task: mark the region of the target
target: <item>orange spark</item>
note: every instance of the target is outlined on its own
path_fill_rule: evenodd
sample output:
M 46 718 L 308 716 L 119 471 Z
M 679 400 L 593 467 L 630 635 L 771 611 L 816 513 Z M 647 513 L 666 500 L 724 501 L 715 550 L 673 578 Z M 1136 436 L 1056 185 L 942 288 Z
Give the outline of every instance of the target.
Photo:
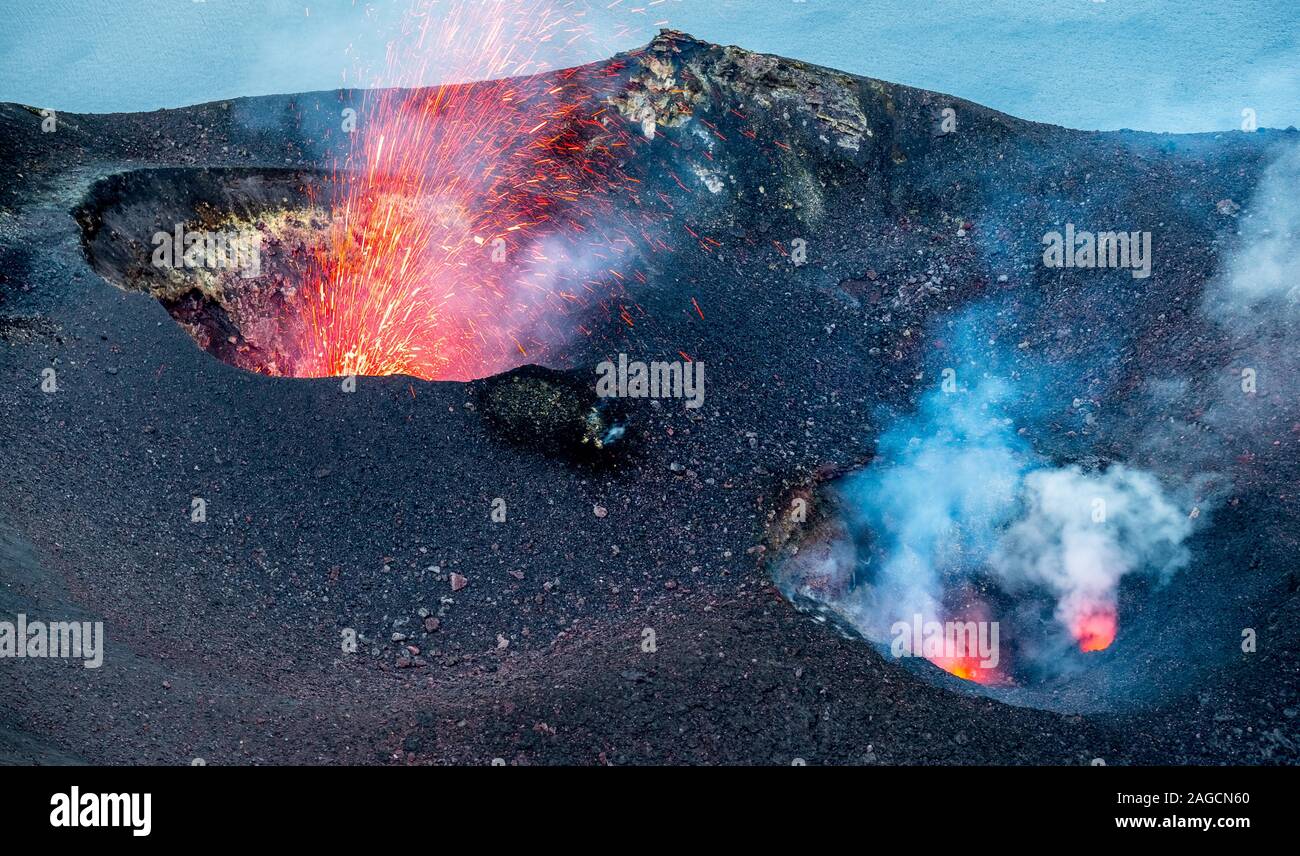
M 619 85 L 608 67 L 578 68 L 543 77 L 537 50 L 561 30 L 578 38 L 588 32 L 567 3 L 556 0 L 415 0 L 398 36 L 389 44 L 385 70 L 368 90 L 347 157 L 335 167 L 331 198 L 316 201 L 329 210 L 328 237 L 306 263 L 296 305 L 301 321 L 292 373 L 298 376 L 406 374 L 425 379 L 471 379 L 506 369 L 565 333 L 556 329 L 581 291 L 607 301 L 620 291 L 621 272 L 607 262 L 608 276 L 581 275 L 578 259 L 590 256 L 616 261 L 637 244 L 628 213 L 615 214 L 615 201 L 632 183 L 614 152 L 639 140 L 621 119 L 594 119 L 606 110 L 600 88 Z M 434 70 L 444 79 L 485 81 L 414 89 Z

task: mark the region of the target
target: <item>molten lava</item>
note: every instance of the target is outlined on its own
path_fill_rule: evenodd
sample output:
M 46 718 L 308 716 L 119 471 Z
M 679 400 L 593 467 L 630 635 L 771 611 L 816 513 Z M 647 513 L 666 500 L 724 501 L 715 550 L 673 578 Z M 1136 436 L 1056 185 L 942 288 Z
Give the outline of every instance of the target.
M 303 273 L 306 283 L 299 291 L 301 323 L 293 373 L 299 376 L 407 374 L 426 379 L 472 379 L 510 368 L 572 335 L 566 320 L 574 308 L 612 299 L 620 290 L 622 261 L 646 234 L 643 223 L 632 222 L 636 205 L 611 206 L 614 195 L 634 190 L 635 181 L 620 169 L 618 157 L 634 141 L 623 123 L 604 108 L 603 89 L 610 87 L 619 67 L 613 64 L 540 76 L 534 57 L 540 44 L 579 38 L 584 30 L 543 0 L 468 0 L 446 4 L 417 0 L 400 37 L 390 43 L 383 86 L 417 85 L 434 62 L 440 76 L 489 82 L 418 89 L 370 89 L 345 162 L 335 167 L 328 241 L 318 247 Z
M 1071 621 L 1071 632 L 1083 652 L 1092 652 L 1104 650 L 1110 646 L 1114 640 L 1117 632 L 1117 616 L 1114 606 L 1107 604 L 1097 604 L 1090 609 L 1075 615 Z
M 1005 679 L 999 670 L 982 667 L 980 657 L 953 657 L 933 656 L 926 659 L 945 671 L 960 678 L 984 685 L 996 685 L 1004 683 Z
M 990 620 L 988 607 L 973 588 L 965 587 L 955 599 L 957 603 L 944 621 L 923 621 L 920 614 L 914 615 L 910 628 L 905 622 L 894 624 L 895 633 L 906 632 L 911 634 L 911 650 L 922 653 L 931 663 L 955 676 L 984 685 L 995 685 L 1007 683 L 998 623 Z

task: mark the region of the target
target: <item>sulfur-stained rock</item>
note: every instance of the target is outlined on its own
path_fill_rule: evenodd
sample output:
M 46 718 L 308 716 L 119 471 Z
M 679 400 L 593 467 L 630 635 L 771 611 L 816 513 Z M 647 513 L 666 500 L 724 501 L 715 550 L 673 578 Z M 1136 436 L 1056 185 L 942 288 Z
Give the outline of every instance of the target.
M 502 437 L 512 442 L 555 454 L 588 458 L 604 457 L 623 440 L 627 427 L 625 418 L 612 399 L 597 398 L 593 384 L 587 384 L 568 373 L 530 365 L 481 381 L 478 393 L 478 405 L 484 417 Z

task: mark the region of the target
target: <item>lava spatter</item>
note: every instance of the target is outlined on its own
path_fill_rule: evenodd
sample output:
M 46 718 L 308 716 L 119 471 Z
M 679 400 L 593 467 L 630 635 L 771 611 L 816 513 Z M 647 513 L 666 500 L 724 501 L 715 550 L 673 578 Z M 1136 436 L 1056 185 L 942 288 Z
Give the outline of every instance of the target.
M 600 93 L 617 85 L 617 63 L 540 76 L 535 56 L 539 47 L 556 38 L 581 39 L 582 23 L 557 13 L 557 4 L 538 2 L 456 3 L 432 26 L 427 2 L 415 5 L 403 37 L 390 44 L 385 86 L 413 85 L 436 60 L 443 75 L 491 82 L 410 90 L 376 89 L 368 95 L 350 152 L 334 173 L 331 231 L 307 267 L 298 310 L 302 319 L 295 374 L 302 376 L 407 374 L 426 379 L 468 379 L 492 374 L 533 359 L 575 332 L 564 320 L 570 308 L 610 297 L 620 289 L 623 260 L 642 238 L 634 204 L 612 213 L 614 199 L 626 198 L 634 182 L 618 165 L 622 151 L 636 142 L 625 122 L 606 107 Z

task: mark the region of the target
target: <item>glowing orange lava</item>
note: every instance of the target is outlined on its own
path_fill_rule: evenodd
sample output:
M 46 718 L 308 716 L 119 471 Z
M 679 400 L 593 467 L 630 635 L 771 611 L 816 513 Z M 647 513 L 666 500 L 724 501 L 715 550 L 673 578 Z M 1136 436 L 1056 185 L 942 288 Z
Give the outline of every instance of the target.
M 1071 622 L 1071 633 L 1078 642 L 1080 650 L 1084 652 L 1100 651 L 1109 647 L 1115 639 L 1117 631 L 1117 613 L 1112 605 L 1098 604 L 1088 610 L 1075 615 Z
M 941 622 L 919 622 L 919 615 L 913 622 L 913 645 L 922 644 L 920 649 L 931 663 L 957 677 L 984 685 L 1000 685 L 1008 682 L 1000 637 L 996 632 L 998 625 L 989 619 L 989 609 L 976 591 L 968 587 L 960 593 L 957 602 L 961 604 Z
M 1002 674 L 996 669 L 981 668 L 981 660 L 977 657 L 960 657 L 948 658 L 940 656 L 927 658 L 938 667 L 960 678 L 984 685 L 996 685 L 1005 682 Z
M 610 200 L 636 183 L 618 167 L 621 151 L 634 142 L 620 116 L 610 114 L 599 94 L 619 68 L 615 63 L 541 76 L 535 56 L 543 44 L 581 39 L 586 30 L 572 15 L 571 4 L 532 0 L 416 0 L 400 36 L 388 45 L 387 70 L 377 82 L 388 87 L 417 85 L 431 69 L 441 78 L 489 82 L 418 89 L 369 89 L 346 160 L 335 167 L 328 238 L 307 265 L 298 308 L 302 319 L 294 375 L 317 376 L 406 374 L 426 379 L 471 380 L 529 361 L 573 332 L 564 327 L 567 313 L 620 292 L 622 259 L 646 235 L 626 206 L 612 206 Z

